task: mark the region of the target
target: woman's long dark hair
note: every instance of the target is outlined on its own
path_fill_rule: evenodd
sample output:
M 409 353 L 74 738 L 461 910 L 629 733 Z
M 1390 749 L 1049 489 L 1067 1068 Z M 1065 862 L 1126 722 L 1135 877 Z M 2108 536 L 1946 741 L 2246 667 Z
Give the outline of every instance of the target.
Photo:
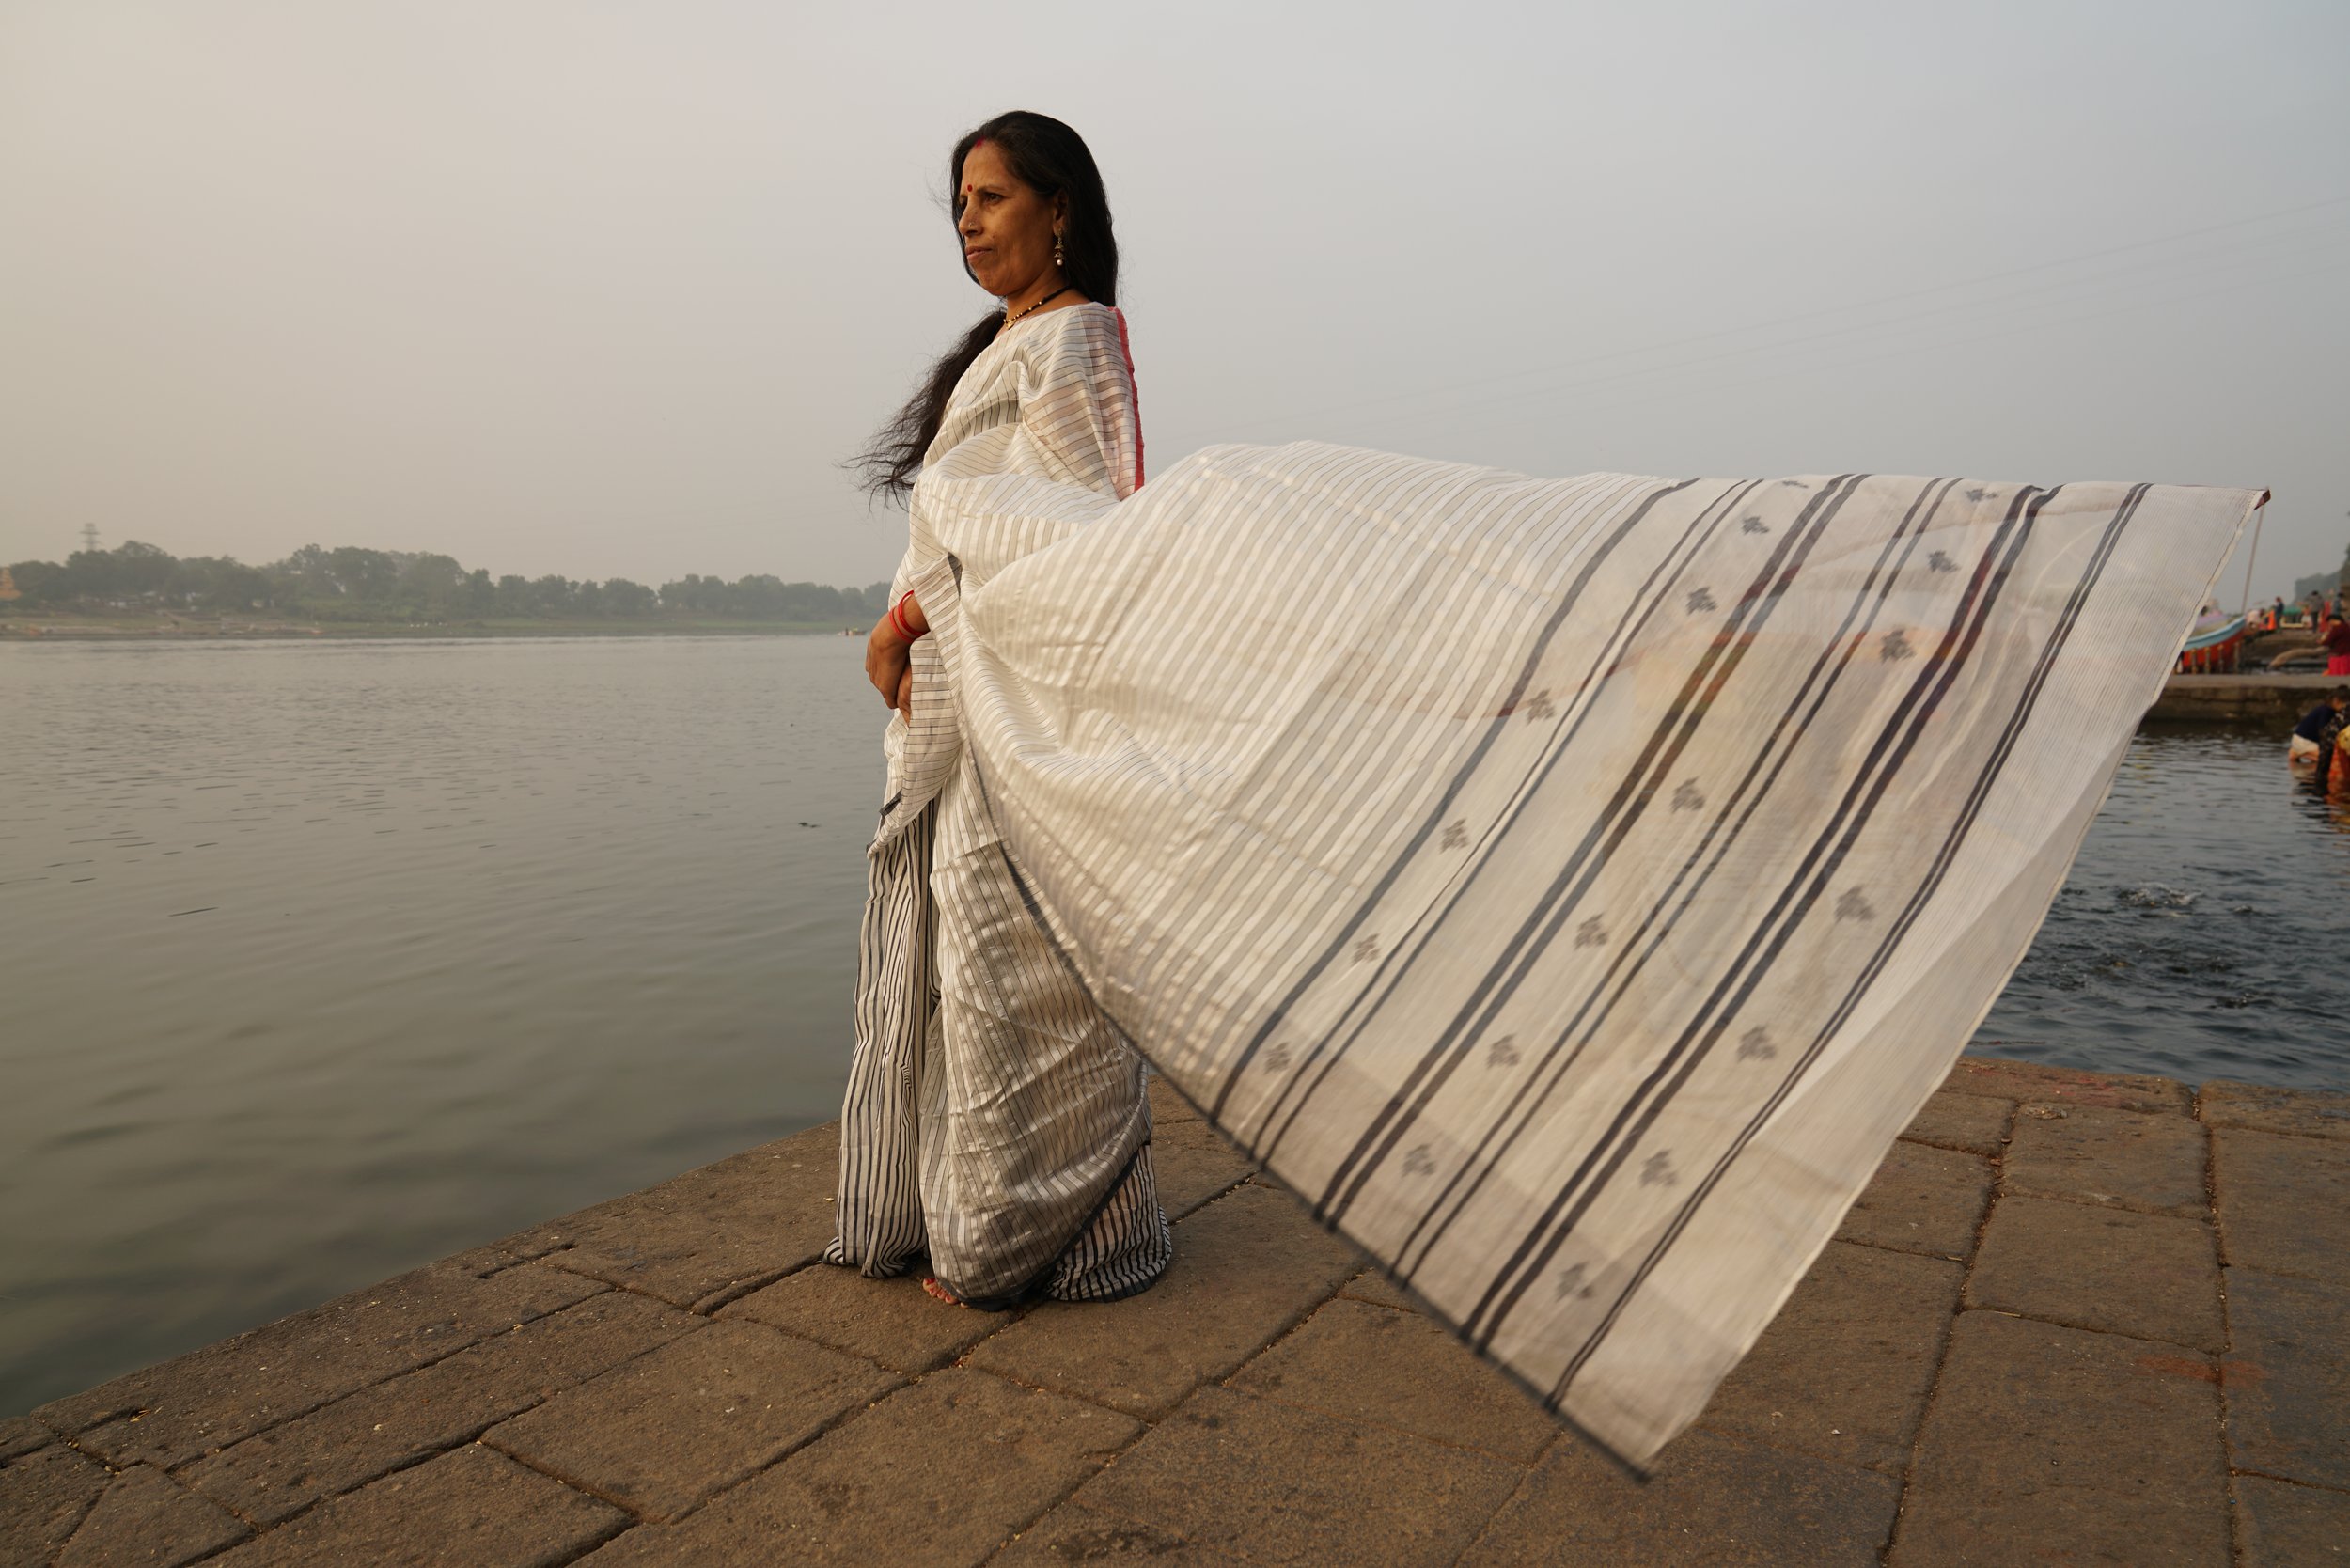
M 1013 111 L 996 117 L 964 135 L 953 149 L 949 170 L 949 210 L 954 212 L 966 156 L 982 140 L 995 144 L 1013 175 L 1048 200 L 1058 195 L 1067 198 L 1062 238 L 1062 274 L 1076 290 L 1104 306 L 1115 306 L 1119 261 L 1110 212 L 1102 177 L 1087 145 L 1074 130 L 1054 118 L 1027 111 Z M 917 389 L 851 465 L 862 471 L 864 488 L 876 498 L 901 499 L 910 493 L 926 451 L 938 433 L 947 403 L 960 377 L 996 336 L 1004 318 L 994 309 L 933 365 Z

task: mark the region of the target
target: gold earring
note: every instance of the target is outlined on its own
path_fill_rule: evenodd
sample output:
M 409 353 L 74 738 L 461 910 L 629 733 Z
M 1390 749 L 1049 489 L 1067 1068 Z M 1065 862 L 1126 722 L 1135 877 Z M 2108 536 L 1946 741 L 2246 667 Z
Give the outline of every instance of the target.
M 1058 232 L 1056 235 L 1053 259 L 1057 267 L 1064 263 L 1064 255 L 1062 238 Z

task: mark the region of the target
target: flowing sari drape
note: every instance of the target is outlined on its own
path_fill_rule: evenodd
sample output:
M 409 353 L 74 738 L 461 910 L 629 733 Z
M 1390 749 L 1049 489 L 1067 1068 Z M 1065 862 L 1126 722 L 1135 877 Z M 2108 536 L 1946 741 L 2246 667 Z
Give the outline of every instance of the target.
M 1093 1005 L 1226 1135 L 1562 1419 L 1637 1466 L 1687 1423 L 1784 1301 L 1904 1127 L 1941 1080 L 2028 947 L 2257 493 L 2119 483 L 2041 485 L 1846 474 L 1736 481 L 1602 475 L 1550 480 L 1312 443 L 1203 449 L 1121 500 L 1025 475 L 941 472 L 916 491 L 914 528 L 935 551 L 907 572 L 933 628 L 933 682 L 1027 917 Z

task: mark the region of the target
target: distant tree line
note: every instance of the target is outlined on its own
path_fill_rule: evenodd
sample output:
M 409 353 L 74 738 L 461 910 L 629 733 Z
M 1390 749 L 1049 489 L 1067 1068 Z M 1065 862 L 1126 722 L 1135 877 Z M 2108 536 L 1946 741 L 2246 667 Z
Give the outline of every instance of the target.
M 470 570 L 447 555 L 306 545 L 273 565 L 250 566 L 227 557 L 179 557 L 149 544 L 131 541 L 114 549 L 75 551 L 62 563 L 28 559 L 8 567 L 17 598 L 0 601 L 0 611 L 137 609 L 240 616 L 259 612 L 325 620 L 444 622 L 496 619 L 636 619 L 666 617 L 791 622 L 857 621 L 879 616 L 886 606 L 887 583 L 845 588 L 754 573 L 733 581 L 692 573 L 655 588 L 622 578 L 575 581 L 553 574 L 534 578 Z

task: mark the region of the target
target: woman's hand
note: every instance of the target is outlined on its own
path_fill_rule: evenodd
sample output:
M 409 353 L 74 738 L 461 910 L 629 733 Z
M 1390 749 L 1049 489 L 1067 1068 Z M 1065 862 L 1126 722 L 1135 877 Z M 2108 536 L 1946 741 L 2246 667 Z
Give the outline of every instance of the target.
M 868 678 L 885 701 L 911 724 L 912 675 L 910 662 L 911 641 L 902 635 L 890 616 L 885 615 L 878 619 L 869 635 L 865 665 Z M 902 601 L 897 617 L 918 635 L 928 628 L 917 602 L 909 594 Z

